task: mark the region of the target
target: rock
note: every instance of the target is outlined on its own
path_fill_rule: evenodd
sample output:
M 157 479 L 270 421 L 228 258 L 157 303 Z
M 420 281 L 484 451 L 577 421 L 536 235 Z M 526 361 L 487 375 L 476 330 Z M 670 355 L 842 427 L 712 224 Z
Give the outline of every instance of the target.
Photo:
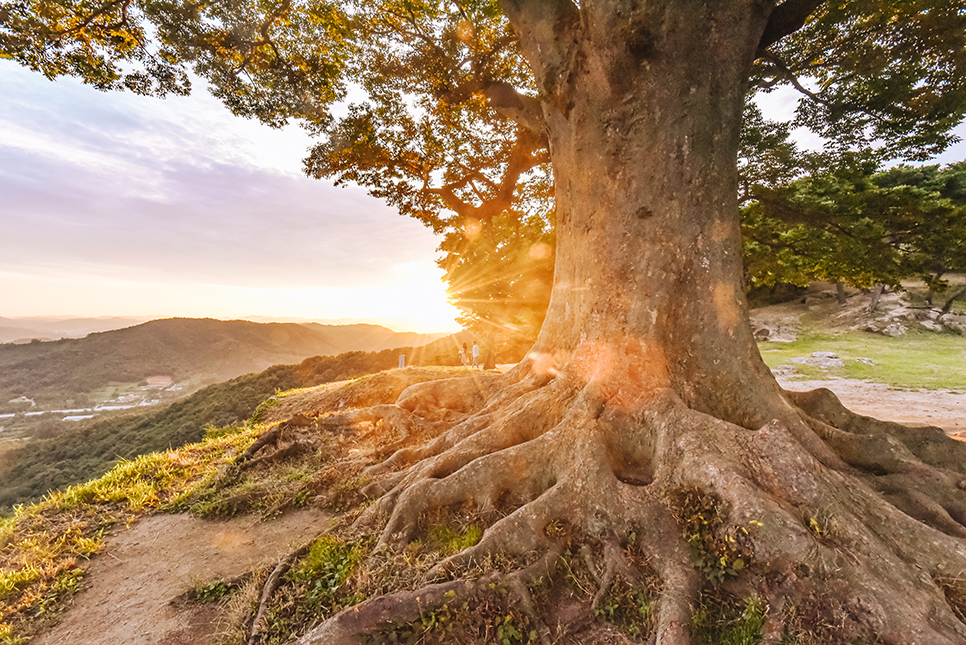
M 822 369 L 839 368 L 844 367 L 844 361 L 838 357 L 834 352 L 814 352 L 807 357 L 796 357 L 791 359 L 792 363 L 799 364 L 804 364 L 821 368 Z
M 939 332 L 943 331 L 944 328 L 942 324 L 937 323 L 932 320 L 926 319 L 919 321 L 922 326 L 930 331 Z
M 788 378 L 796 376 L 800 374 L 794 366 L 790 365 L 779 365 L 771 370 L 774 375 L 780 377 Z
M 873 366 L 877 364 L 874 360 L 868 358 L 858 357 L 853 360 L 871 366 Z
M 898 322 L 893 323 L 888 325 L 883 331 L 884 334 L 891 337 L 897 337 L 905 334 L 907 330 L 905 326 Z

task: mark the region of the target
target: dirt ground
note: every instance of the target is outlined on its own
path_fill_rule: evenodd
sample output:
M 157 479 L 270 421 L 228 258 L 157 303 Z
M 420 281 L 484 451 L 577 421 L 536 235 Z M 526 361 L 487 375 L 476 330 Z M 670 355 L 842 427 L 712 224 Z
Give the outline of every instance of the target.
M 938 426 L 957 438 L 966 439 L 966 392 L 950 390 L 924 390 L 912 391 L 892 389 L 885 384 L 840 378 L 831 378 L 827 380 L 789 380 L 778 377 L 779 383 L 787 390 L 806 391 L 824 387 L 835 393 L 847 408 L 860 414 L 883 420 L 895 421 L 912 425 Z
M 74 598 L 73 605 L 59 624 L 34 639 L 30 645 L 209 645 L 217 643 L 217 605 L 192 604 L 188 610 L 170 602 L 197 584 L 233 578 L 262 565 L 275 563 L 281 557 L 326 529 L 331 521 L 323 512 L 312 509 L 287 513 L 274 521 L 264 522 L 250 516 L 227 521 L 206 521 L 187 515 L 158 515 L 144 519 L 110 537 L 101 553 L 93 559 L 87 571 L 88 587 Z
M 230 579 L 265 564 L 274 564 L 282 556 L 324 530 L 331 521 L 320 511 L 308 510 L 289 513 L 269 523 L 248 516 L 225 522 L 199 520 L 187 515 L 159 515 L 141 520 L 128 529 L 119 529 L 107 542 L 102 553 L 93 559 L 88 569 L 87 589 L 77 595 L 62 622 L 32 641 L 32 645 L 215 645 L 218 641 L 219 610 L 216 605 L 173 605 L 171 601 L 197 584 Z M 900 391 L 881 384 L 840 378 L 818 381 L 789 380 L 777 377 L 785 389 L 806 390 L 824 387 L 833 391 L 847 407 L 861 414 L 911 424 L 937 426 L 966 441 L 966 391 Z

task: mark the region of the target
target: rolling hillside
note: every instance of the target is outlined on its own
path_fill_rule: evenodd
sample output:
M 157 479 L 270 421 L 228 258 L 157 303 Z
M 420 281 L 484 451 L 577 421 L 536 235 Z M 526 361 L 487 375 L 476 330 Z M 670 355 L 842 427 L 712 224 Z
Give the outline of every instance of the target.
M 456 336 L 449 336 L 420 347 L 400 347 L 373 352 L 352 351 L 333 356 L 315 356 L 293 364 L 275 365 L 259 373 L 248 374 L 206 387 L 183 399 L 157 409 L 114 414 L 104 419 L 92 419 L 78 424 L 58 423 L 55 431 L 45 438 L 36 438 L 0 454 L 0 508 L 40 498 L 46 492 L 90 479 L 107 471 L 121 459 L 133 459 L 140 455 L 201 440 L 208 426 L 223 426 L 243 422 L 251 416 L 258 405 L 277 391 L 305 387 L 357 377 L 398 366 L 398 354 L 405 353 L 408 362 L 423 365 L 455 365 Z
M 39 410 L 60 406 L 75 407 L 99 403 L 90 396 L 97 390 L 113 384 L 147 384 L 148 377 L 169 377 L 171 383 L 180 384 L 179 397 L 204 386 L 265 369 L 273 365 L 297 363 L 310 356 L 338 354 L 349 351 L 378 351 L 392 347 L 421 345 L 436 339 L 436 335 L 400 334 L 379 326 L 362 324 L 345 326 L 285 323 L 261 323 L 207 319 L 167 319 L 153 321 L 123 329 L 91 334 L 83 338 L 0 346 L 0 412 L 18 411 L 26 398 Z
M 93 333 L 130 327 L 147 321 L 150 317 L 114 317 L 110 316 L 94 317 L 24 317 L 8 318 L 0 316 L 0 343 L 26 343 L 33 339 L 44 340 L 55 340 L 63 338 L 79 338 Z

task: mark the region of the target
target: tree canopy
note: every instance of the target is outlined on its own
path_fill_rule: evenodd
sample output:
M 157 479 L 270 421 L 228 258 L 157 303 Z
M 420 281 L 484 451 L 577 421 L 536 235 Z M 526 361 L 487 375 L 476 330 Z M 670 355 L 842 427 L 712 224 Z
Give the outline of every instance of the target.
M 880 283 L 899 289 L 903 279 L 922 279 L 934 291 L 943 291 L 949 286 L 943 275 L 966 270 L 966 205 L 960 192 L 966 166 L 962 162 L 940 170 L 939 166 L 898 166 L 884 172 L 872 173 L 869 167 L 841 167 L 830 173 L 802 178 L 781 187 L 758 189 L 755 201 L 743 209 L 743 226 L 748 286 L 757 287 L 781 282 L 803 286 L 816 279 L 867 288 Z

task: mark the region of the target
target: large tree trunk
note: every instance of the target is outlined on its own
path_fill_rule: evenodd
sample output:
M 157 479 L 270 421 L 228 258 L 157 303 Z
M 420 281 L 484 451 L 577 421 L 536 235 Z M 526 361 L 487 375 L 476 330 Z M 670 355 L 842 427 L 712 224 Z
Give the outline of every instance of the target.
M 516 29 L 541 91 L 556 181 L 557 261 L 551 306 L 533 353 L 507 375 L 412 386 L 395 405 L 414 420 L 392 422 L 405 429 L 402 449 L 369 470 L 374 481 L 365 492 L 379 499 L 361 515 L 356 527 L 381 529 L 381 545 L 397 549 L 419 535 L 425 514 L 468 504 L 494 519 L 479 543 L 432 568 L 430 579 L 451 579 L 414 591 L 371 599 L 328 620 L 303 643 L 351 642 L 354 634 L 371 633 L 395 617 L 414 621 L 427 608 L 480 592 L 480 579 L 461 578 L 472 564 L 501 553 L 530 563 L 505 577 L 548 644 L 553 627 L 531 600 L 525 583 L 531 576 L 552 575 L 560 554 L 582 540 L 602 565 L 587 565 L 597 584 L 595 607 L 618 577 L 632 584 L 652 574 L 661 586 L 652 637 L 661 645 L 692 643 L 689 618 L 701 589 L 724 576 L 730 592 L 764 599 L 769 614 L 762 635 L 769 643 L 793 636 L 789 616 L 813 615 L 812 636 L 838 642 L 858 636 L 888 643 L 966 643 L 966 626 L 960 621 L 966 592 L 950 582 L 966 575 L 966 449 L 936 429 L 913 429 L 854 416 L 824 390 L 803 394 L 783 393 L 760 358 L 748 322 L 741 280 L 736 161 L 746 78 L 769 15 L 760 3 L 657 0 L 633 8 L 622 3 L 505 0 L 505 11 Z M 710 500 L 722 519 L 718 528 L 693 528 L 695 498 Z M 697 569 L 691 554 L 699 537 L 703 545 Z M 715 547 L 748 535 L 743 547 Z M 445 431 L 415 430 L 447 422 Z M 739 572 L 735 560 L 753 563 Z
M 552 88 L 555 100 L 544 102 L 556 183 L 557 223 L 557 259 L 553 295 L 537 347 L 565 365 L 574 353 L 596 352 L 602 346 L 627 349 L 649 366 L 652 387 L 671 387 L 691 406 L 747 427 L 758 427 L 779 414 L 772 402 L 778 389 L 761 361 L 747 319 L 747 307 L 740 282 L 742 266 L 737 197 L 737 154 L 747 76 L 766 18 L 750 3 L 648 2 L 635 13 L 584 10 L 579 24 L 571 25 L 575 38 L 566 80 Z M 525 51 L 536 58 L 543 21 L 520 31 Z

